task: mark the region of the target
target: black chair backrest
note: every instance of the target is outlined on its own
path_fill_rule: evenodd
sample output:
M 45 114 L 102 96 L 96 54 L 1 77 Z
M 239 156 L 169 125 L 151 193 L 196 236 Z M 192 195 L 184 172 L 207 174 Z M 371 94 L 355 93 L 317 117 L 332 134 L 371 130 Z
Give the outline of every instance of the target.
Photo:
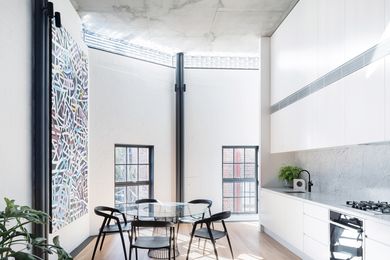
M 118 222 L 120 222 L 119 221 L 118 217 L 114 216 L 114 213 L 121 214 L 124 221 L 127 225 L 127 220 L 124 213 L 123 213 L 119 210 L 115 208 L 104 206 L 98 206 L 94 208 L 94 212 L 95 214 L 104 218 L 110 220 L 112 219 Z M 109 223 L 111 221 L 107 222 Z
M 136 200 L 135 203 L 135 204 L 150 203 L 158 203 L 159 201 L 155 199 L 138 199 L 140 200 Z
M 217 213 L 207 218 L 206 218 L 196 221 L 197 224 L 208 223 L 210 223 L 227 219 L 228 218 L 231 216 L 231 212 L 229 211 L 225 211 L 223 212 Z
M 211 200 L 203 199 L 194 199 L 196 200 L 192 200 L 187 203 L 194 204 L 207 204 L 209 209 L 212 205 L 212 201 Z
M 171 222 L 167 221 L 159 221 L 141 220 L 135 220 L 131 222 L 133 227 L 141 227 L 150 228 L 154 227 L 159 228 L 172 227 L 175 225 Z

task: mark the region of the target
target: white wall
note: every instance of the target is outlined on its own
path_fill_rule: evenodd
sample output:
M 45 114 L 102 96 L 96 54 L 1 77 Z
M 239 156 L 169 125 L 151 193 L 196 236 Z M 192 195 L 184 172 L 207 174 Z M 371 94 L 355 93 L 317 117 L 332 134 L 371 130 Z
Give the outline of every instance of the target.
M 50 239 L 51 238 L 59 234 L 61 245 L 69 252 L 70 252 L 83 242 L 90 235 L 89 226 L 89 218 L 91 211 L 87 212 L 89 213 L 80 218 L 64 227 L 58 231 L 50 235 Z M 80 18 L 75 10 L 69 0 L 66 1 L 62 0 L 52 0 L 54 7 L 55 11 L 59 11 L 61 14 L 61 18 L 62 24 L 67 31 L 71 34 L 73 38 L 88 56 L 88 49 L 83 41 L 82 34 L 82 27 Z M 89 200 L 91 199 L 89 192 Z M 90 183 L 90 177 L 88 176 L 89 181 Z
M 171 201 L 175 199 L 174 193 L 175 189 L 174 178 L 175 174 L 174 157 L 175 134 L 174 121 L 174 69 L 96 50 L 90 49 L 90 73 L 91 77 L 90 102 L 90 212 L 96 205 L 114 205 L 114 144 L 154 145 L 154 175 L 155 181 L 154 194 L 156 198 L 162 201 Z M 102 220 L 91 214 L 91 234 L 96 234 Z
M 19 0 L 12 1 L 0 1 L 0 69 L 1 73 L 0 90 L 0 118 L 1 122 L 0 135 L 0 208 L 2 210 L 4 206 L 3 197 L 15 199 L 18 204 L 25 205 L 31 205 L 31 22 L 31 1 Z
M 260 119 L 260 94 L 259 71 L 237 70 L 193 69 L 185 69 L 185 82 L 187 86 L 187 91 L 185 95 L 185 193 L 185 200 L 200 198 L 207 198 L 213 200 L 213 212 L 222 210 L 222 145 L 259 145 Z

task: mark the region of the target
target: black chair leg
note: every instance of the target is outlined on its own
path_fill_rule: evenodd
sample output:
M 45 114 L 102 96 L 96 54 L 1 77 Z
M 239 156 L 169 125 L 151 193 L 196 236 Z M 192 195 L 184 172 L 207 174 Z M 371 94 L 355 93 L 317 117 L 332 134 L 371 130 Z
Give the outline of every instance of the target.
M 103 246 L 104 241 L 106 236 L 106 233 L 104 233 L 103 236 L 102 241 L 100 245 L 99 251 L 101 251 Z
M 210 228 L 210 224 L 207 224 L 207 227 L 210 239 L 212 243 L 214 248 L 214 252 L 217 260 L 219 259 L 218 256 L 218 255 L 216 247 L 215 241 Z
M 96 252 L 100 239 L 102 233 L 101 232 L 100 230 L 96 243 L 95 244 L 95 245 L 92 257 L 92 260 L 94 259 Z
M 171 252 L 172 250 L 171 249 L 173 248 L 169 247 L 168 250 L 168 259 L 171 260 Z
M 127 256 L 126 247 L 124 240 L 123 234 L 121 231 L 120 235 L 122 243 L 124 253 L 125 257 L 125 260 L 127 260 Z
M 190 259 L 189 258 L 189 257 L 191 246 L 193 239 L 196 227 L 196 225 L 193 225 L 193 230 L 192 228 L 191 236 L 188 248 L 186 260 Z
M 138 260 L 138 250 L 139 249 L 135 248 L 136 260 Z
M 132 258 L 132 248 L 133 250 L 132 246 L 130 246 L 129 251 L 129 260 L 133 259 Z
M 173 242 L 172 240 L 173 244 L 173 259 L 175 260 L 176 258 L 176 241 L 175 236 L 173 231 Z
M 234 256 L 231 243 L 228 233 L 226 233 L 226 236 L 230 250 L 231 251 L 232 259 L 234 259 Z

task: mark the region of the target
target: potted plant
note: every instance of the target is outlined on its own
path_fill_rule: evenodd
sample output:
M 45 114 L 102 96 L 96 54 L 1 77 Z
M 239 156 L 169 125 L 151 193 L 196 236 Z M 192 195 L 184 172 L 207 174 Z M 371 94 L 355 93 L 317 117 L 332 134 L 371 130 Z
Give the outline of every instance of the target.
M 31 260 L 42 259 L 41 257 L 37 256 L 32 253 L 32 248 L 36 248 L 46 253 L 57 255 L 59 260 L 69 260 L 73 258 L 60 246 L 58 236 L 53 238 L 53 244 L 49 244 L 46 238 L 38 237 L 30 232 L 30 224 L 46 225 L 49 221 L 49 217 L 46 213 L 32 209 L 27 206 L 22 206 L 16 205 L 14 201 L 7 198 L 5 198 L 6 206 L 4 211 L 0 211 L 0 259 Z
M 295 179 L 299 177 L 299 174 L 302 169 L 302 168 L 296 166 L 292 166 L 288 165 L 289 166 L 284 166 L 280 168 L 278 177 L 279 179 L 279 180 L 283 181 L 285 187 L 292 187 L 293 185 L 293 179 Z

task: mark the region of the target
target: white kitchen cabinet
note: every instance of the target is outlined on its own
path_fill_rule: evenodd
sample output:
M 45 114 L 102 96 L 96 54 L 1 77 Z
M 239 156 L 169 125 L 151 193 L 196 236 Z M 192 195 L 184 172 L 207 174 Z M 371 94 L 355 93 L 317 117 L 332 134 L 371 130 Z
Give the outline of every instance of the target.
M 345 15 L 346 55 L 346 59 L 349 60 L 354 57 L 375 45 L 384 37 L 385 21 L 385 11 L 384 13 L 385 4 L 385 0 L 345 0 Z
M 341 65 L 345 60 L 345 0 L 318 0 L 318 11 L 317 9 L 318 17 L 318 72 L 319 76 L 322 76 Z
M 304 214 L 311 217 L 315 218 L 324 222 L 328 222 L 329 220 L 329 209 L 325 207 L 312 204 L 313 203 L 304 203 Z
M 365 260 L 388 260 L 390 255 L 390 246 L 384 244 L 380 242 L 367 238 L 366 237 L 365 244 Z
M 279 237 L 299 251 L 303 252 L 303 202 L 289 198 L 285 196 L 277 194 L 273 192 L 263 190 L 261 191 L 260 208 L 260 217 L 261 225 Z M 286 214 L 288 211 L 288 217 Z
M 324 222 L 310 216 L 306 215 L 304 215 L 303 224 L 304 222 L 304 234 L 308 236 L 318 242 L 324 245 L 329 245 L 329 224 L 328 222 Z
M 385 59 L 385 106 L 385 140 L 390 140 L 390 56 L 387 56 Z
M 346 144 L 356 144 L 378 142 L 384 140 L 385 122 L 385 110 L 384 97 L 385 93 L 384 88 L 384 59 L 382 59 L 348 76 L 342 80 L 345 86 L 345 128 Z
M 331 85 L 318 91 L 312 95 L 314 102 L 314 107 L 315 119 L 312 144 L 313 148 L 322 148 L 339 146 L 345 144 L 345 90 L 343 81 L 337 81 Z
M 306 235 L 304 235 L 304 253 L 313 260 L 329 260 L 330 256 L 330 253 L 329 246 L 322 244 L 317 241 Z
M 279 101 L 303 87 L 313 81 L 318 77 L 317 66 L 317 43 L 318 39 L 317 24 L 318 22 L 317 13 L 312 11 L 317 9 L 317 1 L 309 0 L 300 0 L 278 29 L 271 38 L 271 105 Z
M 271 153 L 286 152 L 300 150 L 304 150 L 312 148 L 312 144 L 314 125 L 316 120 L 313 108 L 314 106 L 314 99 L 311 97 L 306 97 L 271 115 Z

